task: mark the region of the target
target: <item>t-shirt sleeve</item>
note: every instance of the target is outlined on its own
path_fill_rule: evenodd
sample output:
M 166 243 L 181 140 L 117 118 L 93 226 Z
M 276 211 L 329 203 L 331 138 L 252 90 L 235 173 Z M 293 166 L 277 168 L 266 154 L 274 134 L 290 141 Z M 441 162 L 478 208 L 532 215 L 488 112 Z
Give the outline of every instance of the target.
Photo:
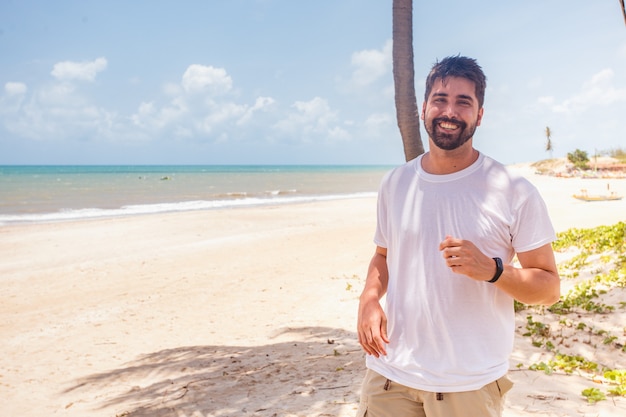
M 540 247 L 556 240 L 556 235 L 548 213 L 547 206 L 536 188 L 528 183 L 528 191 L 524 193 L 527 197 L 522 201 L 517 210 L 516 220 L 512 226 L 511 233 L 513 249 L 517 252 L 526 252 Z

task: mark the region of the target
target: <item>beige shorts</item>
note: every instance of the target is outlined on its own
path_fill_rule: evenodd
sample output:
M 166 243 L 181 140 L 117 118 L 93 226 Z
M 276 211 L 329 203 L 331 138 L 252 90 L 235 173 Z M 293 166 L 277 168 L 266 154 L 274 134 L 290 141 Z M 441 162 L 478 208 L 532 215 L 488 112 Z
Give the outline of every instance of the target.
M 363 384 L 360 403 L 357 413 L 357 417 L 501 417 L 504 403 L 504 395 L 512 388 L 513 383 L 505 376 L 475 391 L 448 393 L 441 393 L 429 392 L 410 388 L 391 381 L 368 368 Z

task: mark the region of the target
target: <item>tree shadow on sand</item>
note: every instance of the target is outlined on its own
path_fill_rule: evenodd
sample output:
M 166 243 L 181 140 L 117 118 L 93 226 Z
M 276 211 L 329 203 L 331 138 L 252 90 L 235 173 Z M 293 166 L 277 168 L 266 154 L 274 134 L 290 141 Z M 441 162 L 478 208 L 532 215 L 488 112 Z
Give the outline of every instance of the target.
M 364 367 L 363 354 L 357 343 L 355 334 L 344 330 L 319 327 L 285 328 L 274 336 L 284 342 L 251 347 L 233 346 L 193 346 L 170 349 L 144 355 L 120 368 L 87 376 L 77 381 L 62 394 L 73 398 L 72 403 L 92 409 L 111 410 L 111 416 L 148 417 L 174 416 L 178 417 L 239 416 L 339 416 L 343 410 L 349 410 L 352 415 L 357 404 Z

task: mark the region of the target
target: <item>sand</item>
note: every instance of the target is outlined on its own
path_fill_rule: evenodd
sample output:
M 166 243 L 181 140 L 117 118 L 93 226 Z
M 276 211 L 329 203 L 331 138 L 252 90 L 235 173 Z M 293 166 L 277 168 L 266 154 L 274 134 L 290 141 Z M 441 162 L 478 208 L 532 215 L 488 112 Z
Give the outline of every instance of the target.
M 361 198 L 319 203 L 168 214 L 62 223 L 0 227 L 0 349 L 0 416 L 179 416 L 353 416 L 356 411 L 365 358 L 356 341 L 355 328 L 358 297 L 374 246 L 375 198 Z M 528 365 L 551 356 L 533 345 L 519 331 L 509 373 L 516 385 L 508 396 L 504 416 L 626 416 L 626 398 L 617 397 L 590 406 L 579 393 L 594 383 L 582 375 L 548 374 L 526 370 Z M 585 203 L 570 196 L 584 187 L 591 193 L 603 192 L 608 181 L 611 189 L 626 196 L 626 180 L 565 179 L 534 175 L 529 165 L 514 166 L 538 186 L 547 203 L 557 230 L 611 224 L 626 220 L 626 201 Z M 602 343 L 595 346 L 581 341 L 569 347 L 573 351 L 593 350 L 594 357 L 625 367 L 622 356 L 613 356 Z M 612 329 L 623 329 L 626 317 L 620 311 L 596 319 Z M 519 323 L 522 328 L 527 312 L 519 313 Z

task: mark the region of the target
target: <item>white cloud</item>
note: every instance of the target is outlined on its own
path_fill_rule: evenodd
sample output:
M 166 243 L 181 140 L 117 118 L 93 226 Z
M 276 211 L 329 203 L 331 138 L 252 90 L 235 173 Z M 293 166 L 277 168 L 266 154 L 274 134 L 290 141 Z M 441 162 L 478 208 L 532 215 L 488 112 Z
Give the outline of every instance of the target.
M 107 68 L 107 60 L 103 56 L 93 61 L 86 61 L 80 62 L 66 61 L 60 62 L 55 64 L 51 73 L 56 78 L 60 80 L 71 80 L 94 81 L 97 74 Z
M 291 106 L 296 110 L 288 115 L 287 118 L 280 121 L 273 126 L 277 129 L 292 136 L 307 138 L 312 134 L 326 134 L 329 138 L 333 136 L 333 130 L 337 126 L 332 126 L 337 120 L 337 113 L 332 111 L 327 101 L 319 97 L 316 97 L 307 102 L 301 101 L 296 102 Z
M 315 97 L 315 98 L 307 102 L 299 101 L 295 102 L 293 106 L 297 109 L 302 120 L 310 121 L 319 120 L 326 121 L 329 117 L 332 118 L 332 113 L 328 104 L 326 100 L 319 97 Z
M 6 94 L 11 96 L 22 95 L 26 93 L 28 89 L 26 85 L 26 84 L 19 82 L 7 82 L 4 87 Z
M 213 132 L 216 127 L 223 124 L 232 119 L 238 118 L 245 113 L 246 109 L 245 105 L 240 105 L 233 103 L 221 103 L 218 105 L 214 104 L 208 115 L 204 117 L 200 128 L 206 133 Z
M 255 102 L 251 109 L 255 111 L 262 109 L 268 106 L 273 104 L 275 101 L 273 98 L 269 97 L 258 97 Z
M 76 87 L 69 83 L 59 83 L 57 84 L 49 85 L 41 88 L 34 93 L 34 97 L 37 103 L 42 107 L 64 106 L 77 105 L 81 104 L 83 102 L 82 97 L 76 93 Z
M 166 83 L 162 88 L 164 94 L 168 96 L 175 97 L 180 95 L 184 92 L 183 91 L 182 87 L 178 84 L 174 83 Z
M 349 140 L 351 137 L 350 133 L 344 129 L 338 126 L 337 126 L 328 130 L 328 136 L 330 139 L 337 140 Z
M 189 66 L 183 75 L 182 80 L 182 85 L 185 91 L 192 93 L 207 90 L 212 93 L 222 94 L 228 92 L 232 87 L 232 78 L 227 74 L 226 69 L 194 64 Z
M 372 138 L 379 138 L 388 136 L 388 132 L 396 126 L 396 118 L 394 114 L 390 113 L 372 113 L 365 120 L 363 127 L 364 128 L 360 136 Z
M 146 131 L 152 132 L 172 126 L 174 126 L 178 123 L 185 124 L 184 116 L 189 112 L 189 108 L 182 98 L 174 98 L 170 104 L 159 109 L 154 102 L 142 102 L 139 107 L 136 113 L 131 116 L 130 119 L 133 125 Z
M 375 113 L 377 114 L 372 114 L 366 119 L 365 123 L 366 127 L 371 128 L 376 128 L 382 126 L 392 125 L 395 119 L 390 113 Z
M 208 134 L 214 140 L 226 140 L 231 136 L 242 136 L 242 132 L 232 135 L 231 131 L 234 127 L 248 124 L 258 112 L 264 111 L 274 104 L 275 100 L 270 97 L 259 97 L 251 104 L 237 102 L 221 95 L 230 91 L 233 86 L 232 80 L 225 69 L 193 64 L 185 70 L 180 83 L 165 83 L 162 88 L 162 95 L 169 98 L 169 104 L 159 104 L 159 99 L 142 102 L 134 113 L 128 119 L 131 127 L 142 133 L 143 137 L 159 137 L 167 133 L 174 136 L 188 138 L 199 137 L 206 139 Z
M 580 114 L 593 107 L 604 107 L 618 102 L 622 102 L 626 101 L 626 88 L 618 88 L 613 84 L 614 72 L 612 69 L 604 69 L 591 77 L 589 81 L 585 82 L 579 92 L 571 97 L 560 102 L 555 103 L 551 109 L 556 113 L 567 113 Z
M 169 106 L 164 107 L 161 111 L 160 121 L 162 125 L 166 125 L 179 120 L 190 112 L 186 102 L 181 97 L 173 99 Z
M 20 137 L 46 141 L 79 139 L 84 140 L 110 138 L 113 129 L 117 127 L 119 118 L 115 112 L 107 110 L 92 101 L 89 97 L 82 94 L 78 85 L 67 81 L 61 81 L 37 86 L 32 89 L 21 83 L 6 83 L 5 90 L 8 94 L 0 99 L 0 113 L 3 117 L 0 121 L 8 132 Z
M 41 101 L 44 96 L 40 94 L 35 96 L 21 107 L 11 118 L 5 119 L 5 125 L 8 130 L 23 137 L 42 140 L 55 140 L 59 138 L 67 139 L 72 138 L 92 138 L 110 132 L 111 126 L 115 118 L 114 114 L 96 106 L 75 98 L 63 103 L 51 101 L 45 102 Z
M 307 101 L 295 101 L 290 108 L 281 108 L 271 96 L 257 96 L 250 102 L 243 102 L 227 94 L 234 88 L 232 80 L 225 69 L 193 64 L 189 66 L 178 81 L 164 83 L 161 90 L 154 96 L 138 100 L 134 110 L 122 115 L 104 108 L 92 97 L 87 94 L 76 80 L 94 80 L 100 71 L 106 69 L 106 59 L 101 58 L 88 62 L 60 62 L 55 65 L 52 73 L 56 79 L 52 82 L 34 87 L 19 82 L 9 82 L 4 85 L 4 94 L 0 96 L 0 115 L 7 130 L 22 137 L 45 140 L 57 138 L 103 141 L 158 141 L 164 138 L 199 138 L 203 140 L 224 141 L 234 138 L 259 138 L 258 129 L 270 126 L 291 138 L 334 140 L 345 140 L 350 138 L 349 128 L 339 122 L 336 111 L 332 110 L 327 100 L 317 97 Z M 276 123 L 281 113 L 284 121 Z
M 193 131 L 187 127 L 179 126 L 178 126 L 174 129 L 173 133 L 175 137 L 180 138 L 192 138 L 193 136 Z
M 0 116 L 7 115 L 9 119 L 15 119 L 15 114 L 19 112 L 21 107 L 27 98 L 27 87 L 24 83 L 18 82 L 7 82 L 4 86 L 5 95 L 0 95 Z M 2 122 L 2 118 L 0 118 L 0 126 Z
M 242 116 L 237 122 L 238 125 L 243 125 L 249 122 L 253 116 L 256 112 L 264 110 L 275 103 L 274 99 L 270 97 L 258 97 L 255 102 L 253 106 L 248 107 L 244 114 Z
M 142 127 L 146 125 L 147 121 L 152 118 L 155 113 L 154 102 L 142 102 L 139 107 L 137 112 L 131 116 L 131 120 L 134 125 Z
M 392 41 L 389 39 L 381 50 L 365 50 L 353 53 L 351 59 L 352 66 L 355 67 L 352 76 L 352 82 L 358 86 L 362 86 L 369 85 L 385 75 L 391 70 L 392 62 Z

